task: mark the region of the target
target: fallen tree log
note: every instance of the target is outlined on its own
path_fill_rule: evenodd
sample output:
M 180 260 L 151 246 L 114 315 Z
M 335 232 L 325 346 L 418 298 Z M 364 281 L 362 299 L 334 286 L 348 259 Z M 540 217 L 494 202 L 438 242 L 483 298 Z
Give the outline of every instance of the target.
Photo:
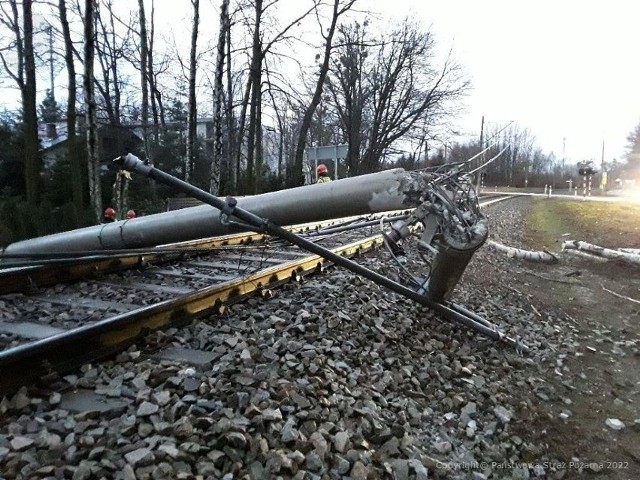
M 635 253 L 631 253 L 621 250 L 616 250 L 607 248 L 581 241 L 573 240 L 568 240 L 563 242 L 562 249 L 563 251 L 568 250 L 574 250 L 586 252 L 592 255 L 612 260 L 621 260 L 636 265 L 640 265 L 640 255 Z
M 509 257 L 521 260 L 531 261 L 545 263 L 557 263 L 558 261 L 557 257 L 547 251 L 531 251 L 507 246 L 489 239 L 488 244 L 489 245 L 499 252 L 504 253 Z
M 605 258 L 589 253 L 585 251 L 570 249 L 568 249 L 563 251 L 563 253 L 572 254 L 570 255 L 586 258 L 592 261 L 601 262 L 601 263 L 610 261 L 606 258 Z

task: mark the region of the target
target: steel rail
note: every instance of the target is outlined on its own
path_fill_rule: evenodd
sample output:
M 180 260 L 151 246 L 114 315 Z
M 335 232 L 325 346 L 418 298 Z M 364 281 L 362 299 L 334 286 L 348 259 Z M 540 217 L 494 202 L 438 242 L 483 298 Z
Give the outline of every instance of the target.
M 283 283 L 323 269 L 325 265 L 335 263 L 320 255 L 316 254 L 278 266 L 265 269 L 248 276 L 196 291 L 177 298 L 142 308 L 47 338 L 8 349 L 0 353 L 0 397 L 18 387 L 48 376 L 55 377 L 61 372 L 73 369 L 88 361 L 94 361 L 121 350 L 135 341 L 147 332 L 185 322 L 199 315 L 224 308 L 258 291 L 266 295 L 273 288 Z M 460 306 L 450 302 L 445 302 L 434 309 L 440 313 L 463 323 L 467 322 L 477 330 L 479 322 L 491 335 L 505 339 L 492 324 Z M 354 255 L 383 244 L 382 235 L 375 236 L 332 250 L 338 259 Z M 261 233 L 247 235 L 243 233 L 165 246 L 172 247 L 183 244 L 231 245 L 235 243 L 242 245 L 247 237 L 262 238 L 266 235 Z M 313 231 L 314 223 L 296 227 L 306 231 Z M 61 281 L 59 275 L 54 283 Z
M 205 254 L 219 247 L 242 245 L 265 241 L 273 237 L 265 233 L 243 232 L 220 236 L 162 245 L 154 248 L 138 249 L 121 249 L 110 251 L 51 252 L 43 254 L 8 254 L 0 255 L 0 259 L 27 258 L 42 259 L 34 261 L 35 265 L 12 263 L 4 263 L 8 268 L 0 269 L 0 295 L 28 290 L 38 287 L 44 287 L 90 277 L 102 273 L 109 273 L 121 270 L 143 266 L 158 261 L 167 261 L 188 255 Z M 336 224 L 336 220 L 313 222 L 285 228 L 294 233 L 314 233 L 323 227 L 330 227 Z M 347 217 L 353 221 L 369 216 Z M 342 224 L 348 219 L 341 219 Z
M 121 350 L 150 331 L 181 324 L 205 313 L 219 311 L 226 306 L 237 302 L 256 292 L 269 293 L 270 289 L 294 279 L 322 270 L 327 263 L 326 259 L 318 255 L 312 255 L 265 269 L 245 277 L 229 281 L 169 300 L 145 307 L 50 337 L 21 345 L 0 352 L 0 397 L 13 391 L 22 385 L 78 367 L 87 362 L 96 360 Z M 331 250 L 338 256 L 353 256 L 381 245 L 382 241 L 381 234 Z

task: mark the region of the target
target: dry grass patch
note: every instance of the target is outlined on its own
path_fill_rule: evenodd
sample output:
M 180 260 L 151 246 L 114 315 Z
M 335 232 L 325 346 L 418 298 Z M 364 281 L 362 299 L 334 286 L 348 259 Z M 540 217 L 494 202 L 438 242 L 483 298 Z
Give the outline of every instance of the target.
M 611 248 L 640 248 L 640 205 L 635 203 L 599 202 L 554 198 L 550 199 L 535 199 L 528 218 L 524 239 L 530 249 L 548 249 L 554 251 L 560 250 L 562 241 L 568 239 L 580 240 Z

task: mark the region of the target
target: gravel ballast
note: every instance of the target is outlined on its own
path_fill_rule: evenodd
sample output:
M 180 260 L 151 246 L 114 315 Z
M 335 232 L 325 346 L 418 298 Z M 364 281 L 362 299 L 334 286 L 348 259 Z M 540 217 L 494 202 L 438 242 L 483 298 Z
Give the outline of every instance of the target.
M 429 310 L 342 269 L 332 268 L 327 272 L 281 288 L 271 300 L 254 298 L 229 308 L 225 314 L 201 319 L 184 328 L 150 334 L 148 346 L 138 345 L 101 364 L 89 365 L 65 378 L 61 392 L 23 390 L 0 402 L 0 471 L 6 479 L 206 479 L 257 478 L 332 479 L 523 478 L 562 478 L 566 472 L 555 467 L 543 444 L 527 433 L 527 422 L 535 415 L 533 404 L 560 395 L 544 378 L 564 368 L 564 360 L 577 344 L 569 323 L 552 312 L 536 311 L 518 291 L 516 262 L 484 247 L 475 255 L 452 299 L 488 319 L 511 336 L 520 338 L 532 351 L 525 355 L 441 318 Z M 517 247 L 529 200 L 515 199 L 488 208 L 492 239 Z M 108 405 L 101 411 L 77 412 L 65 407 L 67 398 L 75 391 L 89 391 Z M 212 361 L 199 364 L 157 356 L 165 348 L 205 351 Z M 383 273 L 390 262 L 384 250 L 357 259 L 362 263 Z

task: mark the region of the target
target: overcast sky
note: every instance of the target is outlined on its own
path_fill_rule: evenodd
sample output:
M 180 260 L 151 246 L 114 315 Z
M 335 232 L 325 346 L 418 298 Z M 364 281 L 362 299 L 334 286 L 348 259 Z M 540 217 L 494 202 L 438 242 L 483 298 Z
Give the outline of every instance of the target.
M 600 162 L 603 140 L 606 160 L 623 157 L 627 142 L 626 137 L 640 121 L 640 0 L 585 1 L 565 0 L 359 0 L 359 9 L 382 12 L 382 18 L 399 20 L 409 17 L 430 26 L 443 53 L 453 46 L 454 56 L 465 68 L 473 87 L 467 99 L 467 112 L 459 121 L 459 130 L 470 135 L 479 135 L 482 115 L 488 128 L 513 121 L 533 134 L 545 152 L 554 152 L 559 160 L 564 155 L 569 163 L 591 158 Z M 168 29 L 183 31 L 189 28 L 190 7 L 176 11 L 174 1 L 156 0 L 157 18 Z M 217 29 L 217 11 L 203 14 L 202 33 Z M 216 9 L 218 2 L 200 2 L 203 9 Z M 183 28 L 178 27 L 178 18 L 183 19 Z
M 362 9 L 382 12 L 382 18 L 400 20 L 407 16 L 430 26 L 443 53 L 453 47 L 454 57 L 464 68 L 474 87 L 467 99 L 467 113 L 459 119 L 458 129 L 469 135 L 479 135 L 482 115 L 488 128 L 513 121 L 533 134 L 539 146 L 562 159 L 563 149 L 568 163 L 590 158 L 600 162 L 603 139 L 605 144 L 605 160 L 624 156 L 627 136 L 640 121 L 640 0 L 617 0 L 590 2 L 573 0 L 361 0 L 357 5 Z M 187 0 L 156 0 L 158 31 L 171 31 L 178 39 L 189 42 L 191 7 Z M 201 3 L 202 12 L 201 37 L 213 42 L 218 23 L 217 0 Z M 4 89 L 3 96 L 6 103 L 13 97 L 18 100 L 17 92 Z M 184 8 L 175 9 L 177 4 L 183 4 Z
M 640 2 L 636 0 L 616 0 L 591 2 L 572 0 L 459 0 L 439 1 L 417 0 L 364 0 L 387 12 L 389 16 L 402 17 L 412 12 L 412 17 L 431 25 L 441 47 L 453 46 L 456 59 L 464 65 L 473 85 L 473 90 L 467 100 L 468 112 L 460 122 L 462 128 L 469 133 L 480 130 L 481 116 L 489 123 L 504 124 L 512 120 L 522 127 L 530 130 L 545 151 L 554 151 L 558 159 L 562 157 L 564 137 L 566 159 L 571 162 L 592 158 L 600 162 L 603 139 L 605 144 L 605 160 L 622 157 L 627 143 L 626 138 L 640 121 Z

